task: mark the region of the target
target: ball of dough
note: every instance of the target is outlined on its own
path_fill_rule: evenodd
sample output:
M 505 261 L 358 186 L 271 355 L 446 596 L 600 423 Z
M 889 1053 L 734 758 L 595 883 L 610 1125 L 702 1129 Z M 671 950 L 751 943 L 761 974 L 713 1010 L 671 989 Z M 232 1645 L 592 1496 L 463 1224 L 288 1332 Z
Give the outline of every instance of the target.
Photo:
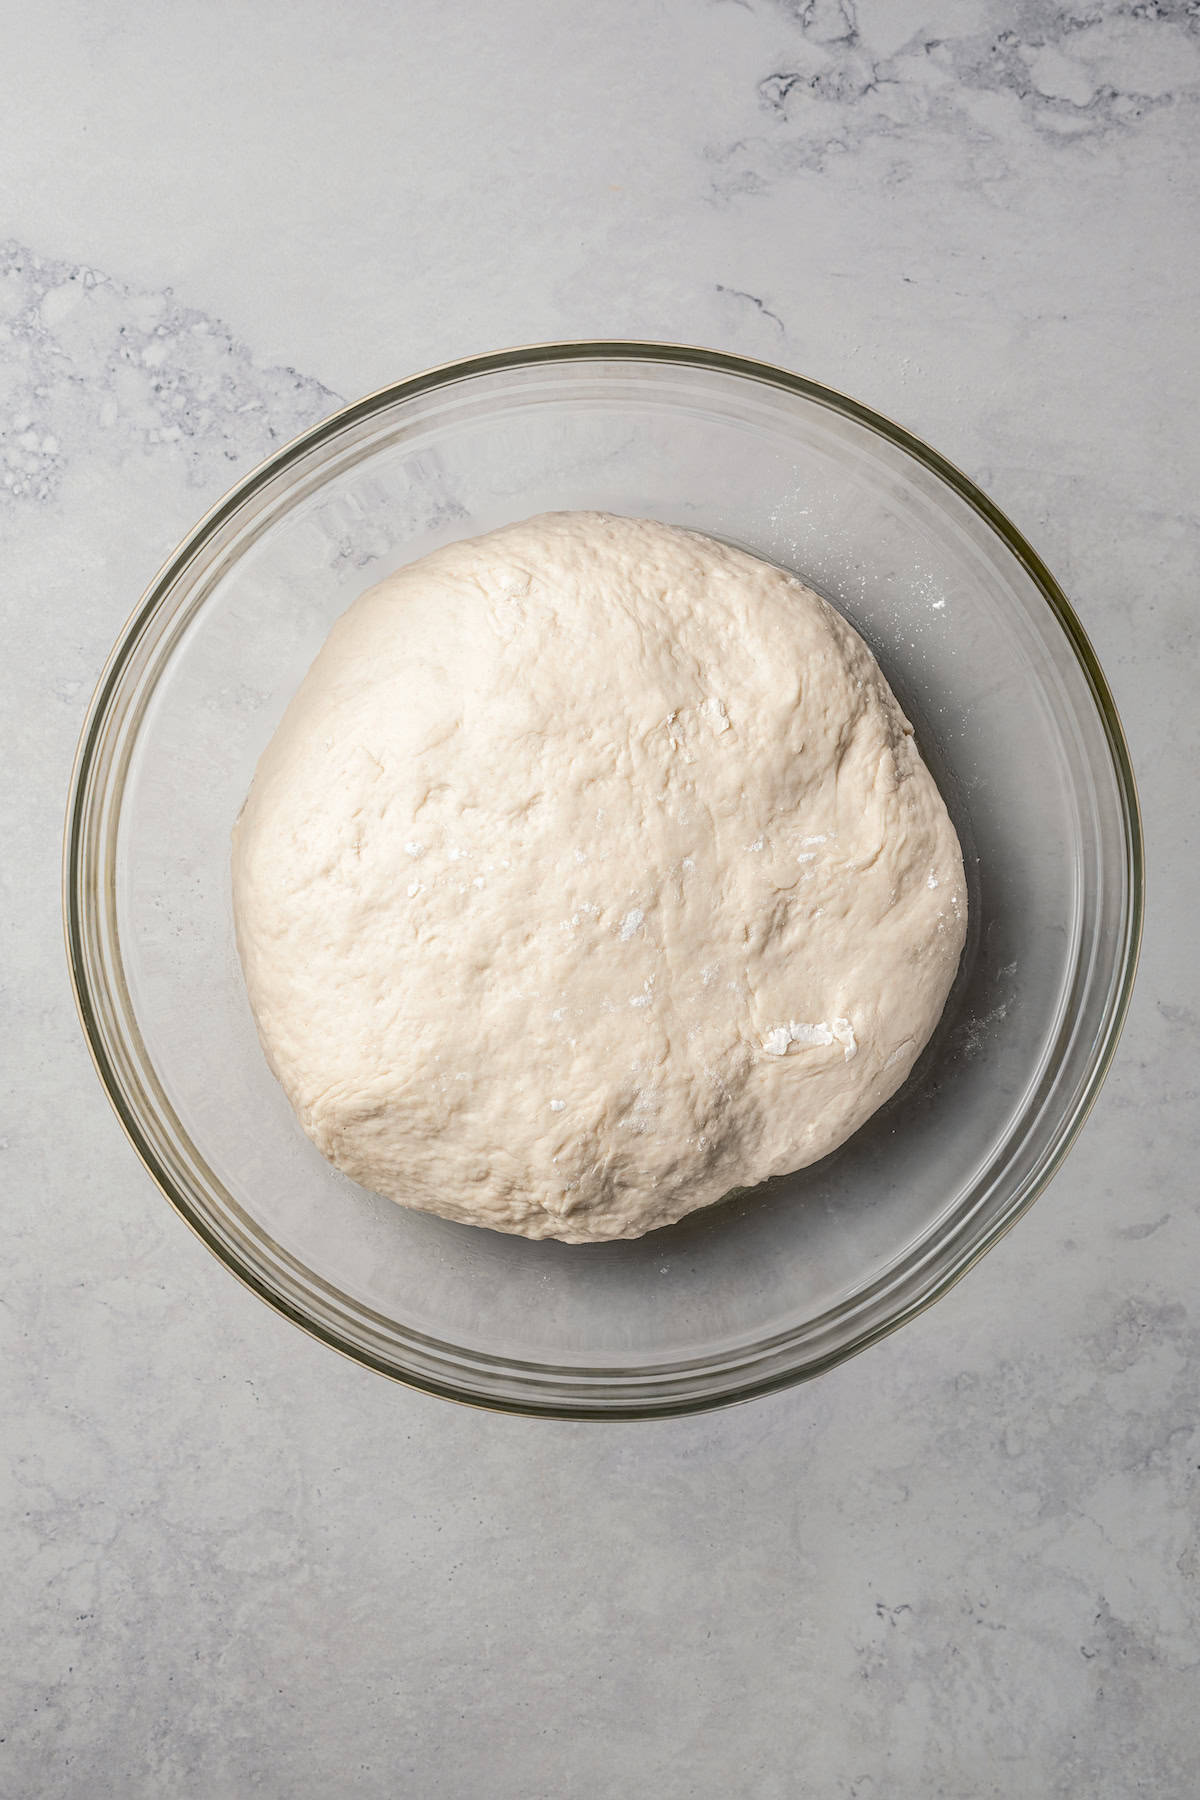
M 365 593 L 335 625 L 262 758 L 233 839 L 237 939 L 262 1045 L 306 1132 L 338 1169 L 402 1204 L 504 1231 L 576 1242 L 640 1236 L 742 1187 L 809 1164 L 839 1146 L 903 1081 L 941 1013 L 964 942 L 966 895 L 957 835 L 900 708 L 864 642 L 832 607 L 781 569 L 693 532 L 599 512 L 543 515 L 430 554 Z

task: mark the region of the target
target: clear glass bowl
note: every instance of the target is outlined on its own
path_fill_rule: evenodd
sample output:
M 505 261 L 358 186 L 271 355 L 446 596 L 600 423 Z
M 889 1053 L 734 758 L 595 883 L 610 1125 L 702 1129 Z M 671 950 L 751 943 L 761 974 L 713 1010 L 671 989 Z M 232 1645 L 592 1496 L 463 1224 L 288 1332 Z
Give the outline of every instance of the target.
M 163 1193 L 227 1266 L 290 1319 L 366 1365 L 432 1392 L 501 1409 L 568 1417 L 633 1418 L 718 1406 L 813 1375 L 888 1332 L 940 1295 L 1028 1206 L 1060 1163 L 1100 1086 L 1128 1004 L 1141 928 L 1142 857 L 1134 779 L 1113 702 L 1085 635 L 1057 585 L 1017 531 L 969 481 L 909 434 L 848 399 L 780 370 L 693 348 L 603 342 L 548 346 L 476 358 L 399 383 L 326 420 L 249 476 L 200 524 L 158 576 L 111 656 L 86 721 L 70 797 L 64 879 L 69 957 L 84 1029 L 118 1117 Z M 438 545 L 544 510 L 581 507 L 647 515 L 717 535 L 794 570 L 846 613 L 877 652 L 947 798 L 966 849 L 972 922 L 959 976 L 937 1034 L 903 1090 L 833 1157 L 636 1241 L 577 1247 L 522 1240 L 404 1210 L 340 1177 L 304 1137 L 260 1052 L 234 949 L 229 882 L 229 833 L 261 749 L 334 619 L 368 583 Z

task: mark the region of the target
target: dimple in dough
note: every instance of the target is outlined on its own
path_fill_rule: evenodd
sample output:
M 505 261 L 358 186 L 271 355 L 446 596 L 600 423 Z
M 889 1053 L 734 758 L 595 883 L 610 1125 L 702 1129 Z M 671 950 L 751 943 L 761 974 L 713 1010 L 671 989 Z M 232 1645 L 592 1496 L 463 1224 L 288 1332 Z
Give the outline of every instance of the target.
M 902 712 L 864 642 L 832 607 L 781 569 L 700 535 L 644 519 L 558 512 L 437 550 L 364 593 L 336 624 L 263 755 L 234 835 L 233 878 L 238 945 L 263 1047 L 306 1132 L 338 1169 L 399 1203 L 501 1231 L 578 1242 L 638 1236 L 746 1186 L 811 1163 L 843 1143 L 902 1083 L 940 1016 L 958 964 L 967 919 L 963 863 L 955 831 Z

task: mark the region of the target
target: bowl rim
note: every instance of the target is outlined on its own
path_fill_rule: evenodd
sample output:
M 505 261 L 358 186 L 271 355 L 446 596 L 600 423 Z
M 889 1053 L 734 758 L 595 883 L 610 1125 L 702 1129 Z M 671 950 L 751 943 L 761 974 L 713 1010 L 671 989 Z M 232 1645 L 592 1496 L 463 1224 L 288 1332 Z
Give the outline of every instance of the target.
M 158 1189 L 191 1230 L 242 1284 L 308 1334 L 347 1358 L 406 1386 L 482 1410 L 548 1418 L 626 1421 L 679 1416 L 735 1404 L 812 1379 L 902 1327 L 945 1295 L 1025 1213 L 1057 1173 L 1089 1116 L 1112 1063 L 1128 1013 L 1139 960 L 1145 907 L 1144 833 L 1131 756 L 1115 701 L 1086 632 L 1064 592 L 1032 546 L 1002 510 L 958 467 L 905 427 L 847 394 L 777 365 L 702 346 L 646 340 L 582 339 L 526 344 L 438 364 L 351 401 L 292 438 L 233 485 L 195 524 L 159 569 L 126 620 L 105 662 L 86 712 L 72 767 L 63 836 L 62 899 L 65 948 L 76 1010 L 93 1066 L 126 1137 Z M 193 558 L 235 513 L 289 466 L 354 425 L 396 404 L 477 376 L 540 365 L 604 360 L 710 369 L 782 390 L 847 418 L 890 442 L 942 481 L 999 537 L 1031 579 L 1060 626 L 1086 678 L 1108 746 L 1124 829 L 1126 912 L 1113 985 L 1078 1093 L 1033 1172 L 981 1233 L 968 1239 L 935 1279 L 896 1310 L 798 1368 L 775 1368 L 714 1392 L 638 1396 L 632 1384 L 624 1399 L 587 1402 L 547 1391 L 518 1397 L 474 1390 L 418 1370 L 398 1368 L 304 1311 L 237 1258 L 166 1168 L 126 1097 L 102 1042 L 84 936 L 84 883 L 79 879 L 87 838 L 84 801 L 108 709 L 143 630 Z M 569 1381 L 584 1383 L 610 1371 L 583 1368 L 558 1372 Z

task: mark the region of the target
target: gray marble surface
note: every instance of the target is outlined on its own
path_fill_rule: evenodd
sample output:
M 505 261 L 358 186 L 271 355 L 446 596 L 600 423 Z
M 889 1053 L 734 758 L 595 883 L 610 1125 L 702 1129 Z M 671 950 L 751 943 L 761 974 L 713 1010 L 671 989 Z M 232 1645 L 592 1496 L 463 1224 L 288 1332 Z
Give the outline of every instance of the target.
M 1197 1497 L 1200 1492 L 1200 1232 L 1195 1201 L 1199 986 L 1195 953 L 1198 226 L 1196 184 L 1200 27 L 1196 0 L 749 0 L 427 6 L 366 0 L 257 7 L 65 0 L 8 12 L 0 77 L 0 528 L 4 572 L 3 1333 L 0 1792 L 14 1800 L 364 1796 L 913 1800 L 986 1796 L 1191 1799 L 1200 1779 Z M 177 1221 L 133 1160 L 91 1072 L 68 993 L 59 928 L 59 834 L 70 761 L 87 696 L 110 643 L 160 558 L 234 477 L 337 402 L 427 364 L 507 343 L 587 334 L 679 338 L 769 357 L 848 390 L 922 433 L 987 487 L 1035 541 L 1074 598 L 1116 688 L 1140 774 L 1149 841 L 1151 912 L 1140 986 L 1116 1070 L 1068 1167 L 1017 1230 L 920 1322 L 813 1385 L 727 1413 L 653 1426 L 564 1426 L 473 1414 L 391 1386 L 312 1343 L 239 1288 Z

